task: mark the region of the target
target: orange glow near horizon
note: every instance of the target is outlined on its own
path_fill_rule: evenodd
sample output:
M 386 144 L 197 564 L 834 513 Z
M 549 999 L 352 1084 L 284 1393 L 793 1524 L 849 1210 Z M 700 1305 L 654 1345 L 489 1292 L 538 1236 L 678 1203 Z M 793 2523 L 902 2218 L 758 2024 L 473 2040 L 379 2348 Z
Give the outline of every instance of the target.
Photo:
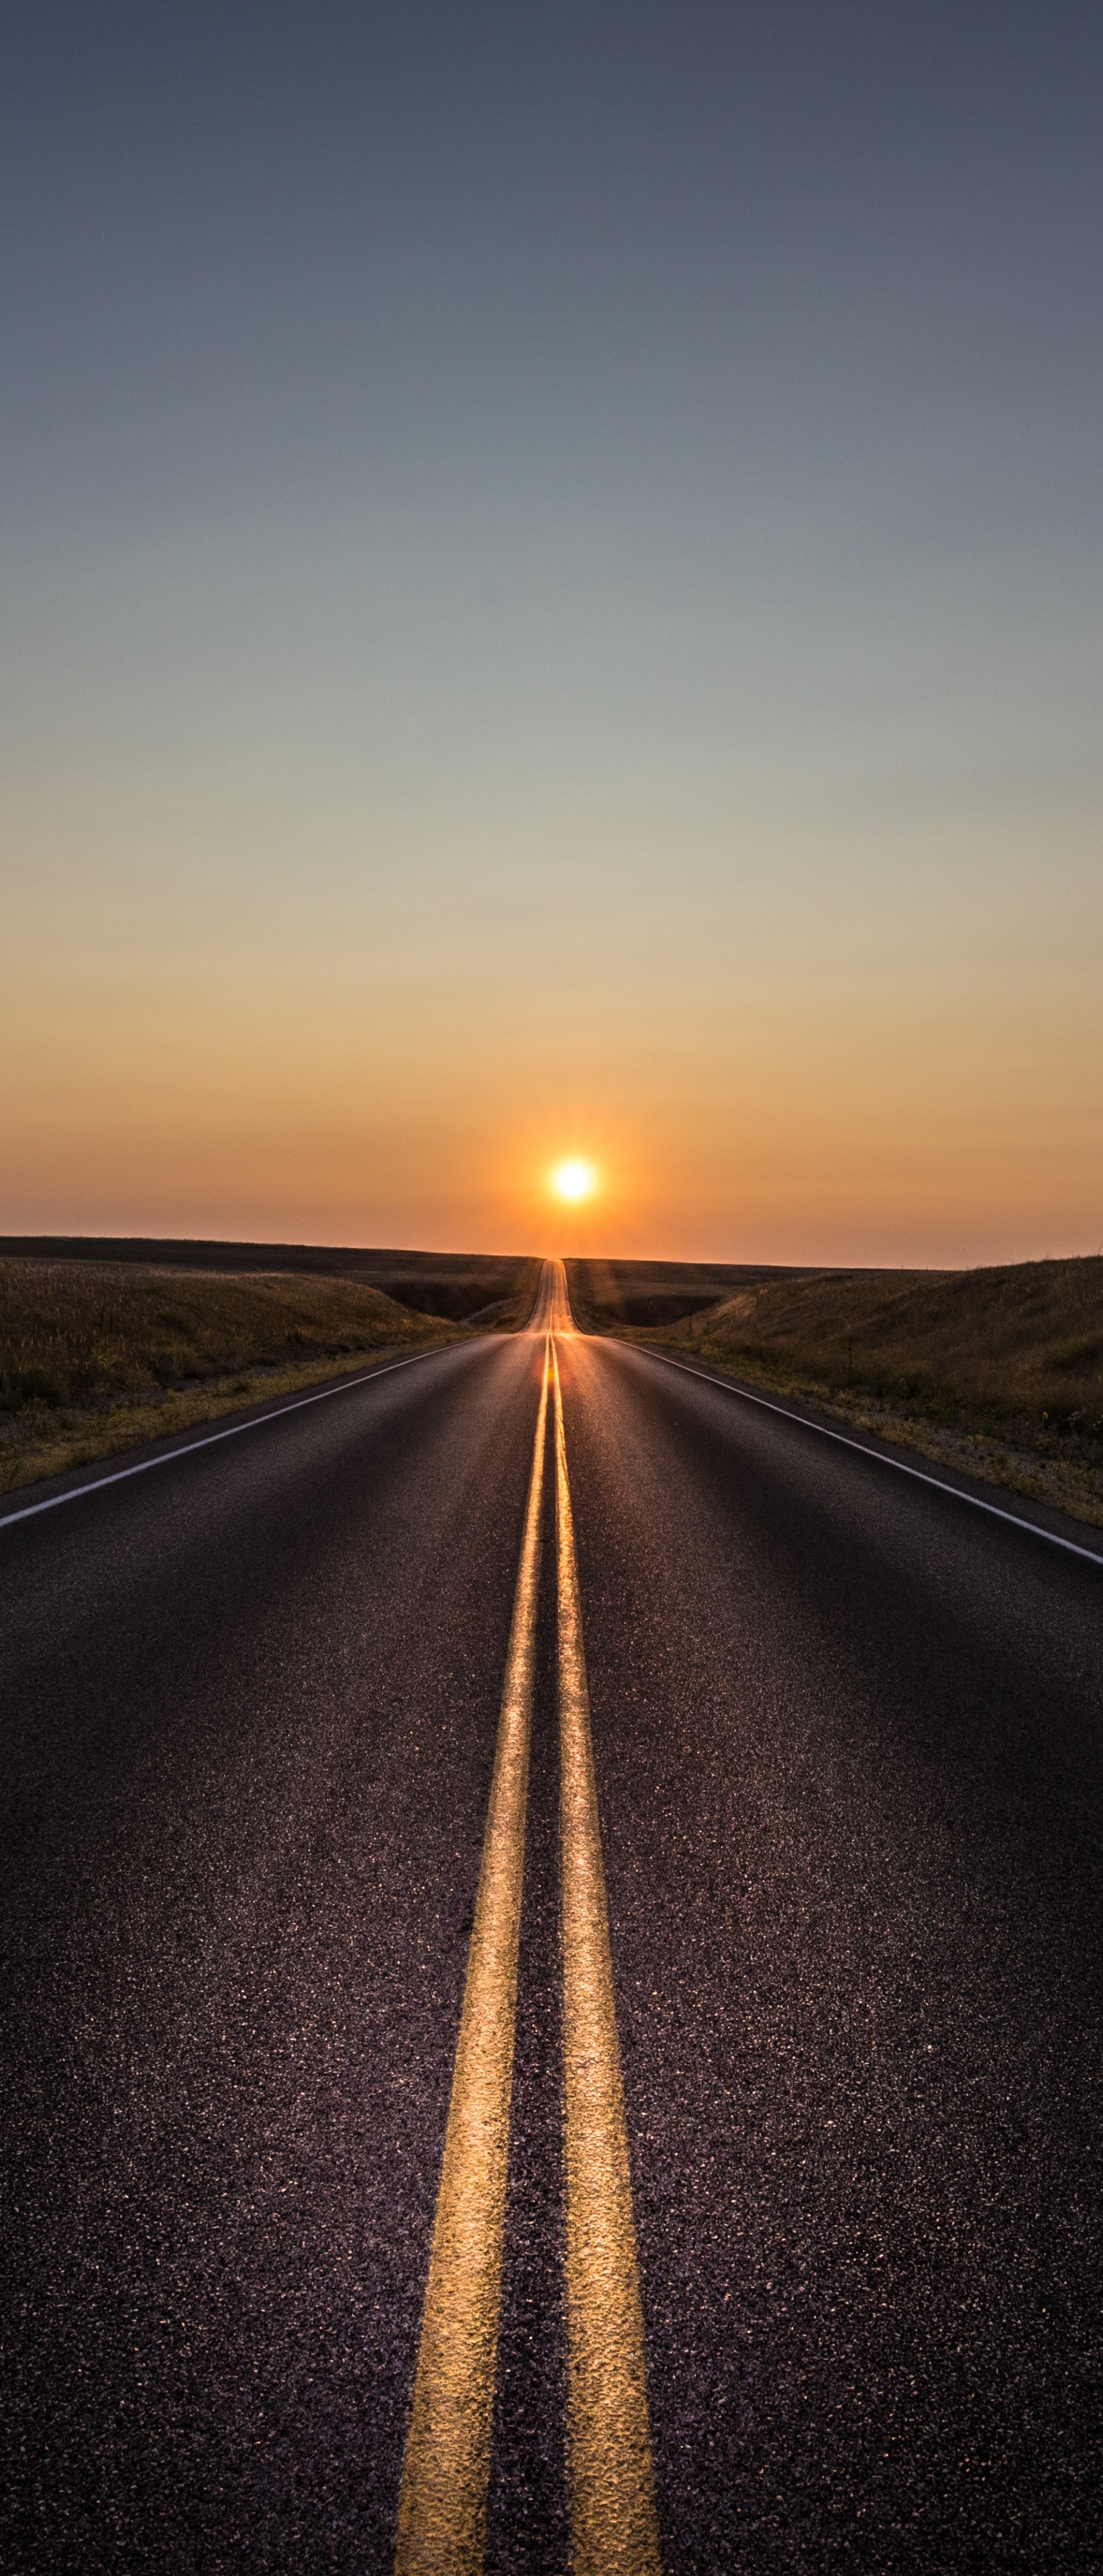
M 422 1009 L 387 994 L 366 1022 L 360 969 L 341 986 L 301 962 L 295 980 L 267 971 L 250 987 L 182 952 L 154 979 L 147 959 L 99 964 L 85 944 L 10 990 L 0 1031 L 0 1082 L 9 1111 L 0 1145 L 0 1192 L 7 1235 L 138 1235 L 588 1257 L 950 1267 L 1094 1250 L 1099 1240 L 1096 1032 L 1087 962 L 1077 985 L 1056 979 L 1043 1047 L 1023 989 L 1010 1015 L 1004 987 L 946 991 L 933 1024 L 905 978 L 844 1020 L 807 978 L 743 990 L 740 1011 L 672 1008 L 669 1025 L 650 1011 L 633 1027 L 610 1010 L 565 1049 L 557 997 L 523 981 L 504 1012 L 473 1021 L 466 1000 L 442 985 Z M 584 1164 L 595 1186 L 569 1198 L 554 1178 L 566 1163 Z

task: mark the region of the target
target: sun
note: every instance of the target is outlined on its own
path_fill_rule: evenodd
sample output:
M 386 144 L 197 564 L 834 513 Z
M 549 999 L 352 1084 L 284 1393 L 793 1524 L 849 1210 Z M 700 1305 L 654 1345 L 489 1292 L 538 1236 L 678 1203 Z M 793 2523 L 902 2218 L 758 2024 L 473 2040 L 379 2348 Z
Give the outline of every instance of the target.
M 553 1175 L 553 1185 L 559 1196 L 568 1201 L 576 1202 L 589 1195 L 593 1191 L 595 1178 L 592 1167 L 580 1160 L 571 1159 L 558 1166 Z

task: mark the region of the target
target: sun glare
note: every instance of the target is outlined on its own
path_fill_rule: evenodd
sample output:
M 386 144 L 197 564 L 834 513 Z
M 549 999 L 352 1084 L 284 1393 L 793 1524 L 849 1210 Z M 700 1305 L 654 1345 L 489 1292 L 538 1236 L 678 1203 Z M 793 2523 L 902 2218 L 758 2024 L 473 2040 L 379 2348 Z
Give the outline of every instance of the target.
M 554 1186 L 558 1194 L 566 1201 L 577 1201 L 590 1194 L 594 1185 L 594 1175 L 591 1167 L 579 1160 L 568 1160 L 558 1167 L 554 1174 Z

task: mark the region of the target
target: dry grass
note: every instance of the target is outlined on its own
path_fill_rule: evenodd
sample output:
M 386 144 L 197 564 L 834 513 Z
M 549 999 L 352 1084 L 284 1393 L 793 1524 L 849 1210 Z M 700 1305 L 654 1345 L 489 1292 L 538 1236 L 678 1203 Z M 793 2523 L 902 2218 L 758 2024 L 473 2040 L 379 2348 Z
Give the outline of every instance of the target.
M 599 1332 L 624 1326 L 672 1327 L 734 1292 L 782 1276 L 804 1276 L 798 1272 L 781 1272 L 775 1267 L 572 1257 L 565 1264 L 572 1310 L 581 1329 Z
M 366 1283 L 342 1279 L 271 1275 L 231 1276 L 122 1264 L 0 1259 L 0 1492 L 240 1408 L 245 1402 L 318 1382 L 391 1355 L 409 1354 L 457 1338 L 457 1327 L 438 1318 L 411 1312 Z
M 889 1437 L 1103 1527 L 1103 1259 L 1095 1257 L 953 1273 L 836 1272 L 790 1276 L 747 1289 L 672 1329 L 632 1336 L 695 1356 L 731 1375 L 809 1400 Z
M 88 1237 L 25 1237 L 0 1235 L 0 1260 L 17 1258 L 50 1265 L 80 1263 L 99 1267 L 167 1271 L 253 1279 L 319 1277 L 370 1285 L 404 1306 L 455 1322 L 478 1321 L 497 1329 L 496 1317 L 527 1296 L 530 1311 L 542 1264 L 531 1257 L 295 1244 L 254 1244 L 224 1240 Z M 712 1297 L 719 1295 L 725 1281 L 718 1273 Z

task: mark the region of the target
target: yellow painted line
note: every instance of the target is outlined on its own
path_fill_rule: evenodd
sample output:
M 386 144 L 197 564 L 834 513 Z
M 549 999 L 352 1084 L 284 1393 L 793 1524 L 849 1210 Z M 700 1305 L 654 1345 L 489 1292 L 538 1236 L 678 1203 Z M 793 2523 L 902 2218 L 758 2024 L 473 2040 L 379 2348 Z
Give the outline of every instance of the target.
M 497 2353 L 532 1698 L 550 1343 L 546 1344 L 540 1401 L 494 1768 L 436 2214 L 397 2529 L 395 2576 L 424 2571 L 459 2576 L 482 2569 Z
M 568 2412 L 572 2576 L 659 2576 L 660 2564 L 647 2403 L 644 2340 L 605 1890 L 559 1372 L 553 1343 L 556 1446 L 564 2003 Z

